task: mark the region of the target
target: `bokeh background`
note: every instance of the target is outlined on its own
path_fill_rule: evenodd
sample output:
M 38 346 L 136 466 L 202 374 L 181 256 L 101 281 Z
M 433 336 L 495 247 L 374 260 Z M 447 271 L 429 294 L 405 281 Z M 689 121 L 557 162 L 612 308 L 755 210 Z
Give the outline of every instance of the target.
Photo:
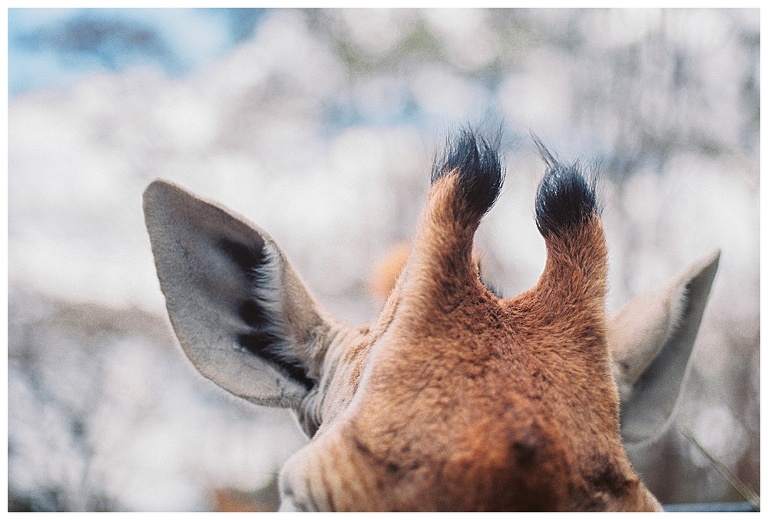
M 610 311 L 615 311 L 634 294 L 656 287 L 718 246 L 723 254 L 675 421 L 654 446 L 645 480 L 664 503 L 744 499 L 682 433 L 689 432 L 716 459 L 755 491 L 759 491 L 759 10 L 347 10 L 260 10 L 238 9 L 160 10 L 66 10 L 10 9 L 9 14 L 8 193 L 9 301 L 8 416 L 8 497 L 10 510 L 211 510 L 276 508 L 275 476 L 285 458 L 305 441 L 287 411 L 258 408 L 231 398 L 195 373 L 170 332 L 143 222 L 140 194 L 152 179 L 163 176 L 237 211 L 272 233 L 317 297 L 334 314 L 355 325 L 371 320 L 381 304 L 369 287 L 377 265 L 394 247 L 412 236 L 427 190 L 430 164 L 446 133 L 464 123 L 503 125 L 507 183 L 497 204 L 482 224 L 477 237 L 491 281 L 510 297 L 534 284 L 544 264 L 544 246 L 533 222 L 533 199 L 544 168 L 529 137 L 534 132 L 563 159 L 598 164 L 610 254 Z

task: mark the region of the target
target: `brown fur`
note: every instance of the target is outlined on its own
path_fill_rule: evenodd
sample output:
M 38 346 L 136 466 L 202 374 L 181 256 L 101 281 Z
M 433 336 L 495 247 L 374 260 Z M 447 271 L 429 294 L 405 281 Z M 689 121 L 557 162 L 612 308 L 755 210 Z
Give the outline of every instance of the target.
M 535 288 L 513 299 L 501 300 L 483 287 L 471 256 L 473 235 L 480 217 L 469 218 L 456 192 L 458 176 L 448 174 L 434 183 L 414 248 L 377 324 L 358 340 L 360 369 L 342 384 L 356 389 L 336 421 L 325 421 L 315 441 L 305 448 L 300 467 L 290 467 L 283 476 L 289 492 L 323 510 L 593 510 L 658 509 L 658 504 L 634 475 L 620 442 L 618 416 L 618 397 L 611 373 L 604 312 L 606 249 L 601 223 L 597 215 L 565 237 L 549 239 L 546 269 Z
M 417 236 L 376 322 L 359 330 L 339 323 L 318 305 L 269 234 L 226 209 L 202 200 L 169 183 L 157 180 L 145 192 L 145 214 L 161 283 L 173 325 L 185 353 L 200 372 L 226 390 L 256 404 L 291 407 L 312 441 L 292 456 L 281 470 L 280 485 L 284 509 L 354 511 L 544 510 L 563 511 L 622 510 L 660 510 L 660 505 L 636 476 L 624 451 L 619 430 L 619 399 L 609 347 L 605 307 L 607 250 L 602 226 L 590 189 L 576 172 L 553 164 L 537 200 L 537 222 L 547 244 L 546 268 L 534 288 L 510 300 L 497 297 L 482 284 L 473 251 L 473 237 L 483 215 L 498 194 L 501 176 L 486 145 L 467 137 L 447 153 L 443 168 L 433 171 L 432 185 Z M 716 267 L 715 255 L 662 294 L 687 294 L 679 286 L 692 287 L 697 309 L 692 322 L 679 329 L 693 339 Z M 614 351 L 631 366 L 636 343 L 623 343 L 613 327 Z M 645 406 L 632 414 L 635 423 L 653 422 L 652 407 Z M 664 297 L 676 309 L 688 309 L 683 300 Z M 663 319 L 652 322 L 651 329 L 668 330 Z M 664 345 L 678 336 L 673 332 L 662 334 Z M 641 345 L 641 352 L 656 352 L 651 345 Z M 670 314 L 655 309 L 661 319 Z

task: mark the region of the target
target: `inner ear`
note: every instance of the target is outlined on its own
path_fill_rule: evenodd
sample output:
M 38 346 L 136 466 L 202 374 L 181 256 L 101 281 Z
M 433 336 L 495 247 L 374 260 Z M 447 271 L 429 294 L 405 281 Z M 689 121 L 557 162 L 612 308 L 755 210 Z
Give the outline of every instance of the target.
M 236 303 L 236 313 L 247 328 L 237 334 L 237 342 L 242 348 L 274 365 L 292 379 L 301 384 L 308 390 L 314 385 L 301 361 L 292 352 L 292 332 L 283 318 L 285 315 L 282 276 L 283 268 L 280 256 L 269 253 L 270 243 L 264 240 L 250 246 L 223 237 L 218 244 L 221 249 L 238 268 L 247 282 L 246 286 L 250 289 L 243 299 Z
M 297 333 L 289 325 L 285 308 L 297 302 L 287 302 L 286 298 L 301 298 L 304 306 L 314 309 L 314 302 L 305 291 L 285 292 L 285 276 L 290 267 L 277 246 L 267 233 L 233 213 L 215 204 L 200 199 L 179 187 L 162 181 L 156 181 L 145 191 L 145 216 L 160 281 L 171 321 L 184 352 L 200 373 L 228 391 L 258 404 L 281 406 L 296 406 L 314 384 L 303 361 L 302 346 L 296 344 Z M 294 328 L 306 325 L 299 322 Z

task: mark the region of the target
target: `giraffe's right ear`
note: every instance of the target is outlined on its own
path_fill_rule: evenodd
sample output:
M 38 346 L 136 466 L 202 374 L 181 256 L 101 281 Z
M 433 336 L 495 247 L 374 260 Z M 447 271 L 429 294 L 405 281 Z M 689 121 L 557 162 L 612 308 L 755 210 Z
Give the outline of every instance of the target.
M 261 405 L 295 407 L 316 383 L 318 377 L 312 363 L 316 349 L 322 348 L 331 326 L 278 247 L 267 233 L 226 209 L 201 199 L 173 184 L 158 180 L 149 185 L 144 194 L 144 212 L 161 287 L 164 294 L 170 319 L 184 352 L 201 374 L 231 393 Z

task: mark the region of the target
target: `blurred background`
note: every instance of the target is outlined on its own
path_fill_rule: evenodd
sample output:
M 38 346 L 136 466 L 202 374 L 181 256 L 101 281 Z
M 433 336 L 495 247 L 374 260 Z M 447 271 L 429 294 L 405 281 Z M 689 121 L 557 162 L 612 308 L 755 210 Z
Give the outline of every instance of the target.
M 534 284 L 544 266 L 544 246 L 533 221 L 534 190 L 545 168 L 529 138 L 533 131 L 562 159 L 598 164 L 610 258 L 610 311 L 615 311 L 633 295 L 657 287 L 715 248 L 723 248 L 721 261 L 674 423 L 650 450 L 643 478 L 665 503 L 745 500 L 682 433 L 689 432 L 704 449 L 754 491 L 759 491 L 759 10 L 273 10 L 225 9 L 79 10 L 9 9 L 8 185 L 9 219 L 8 497 L 10 510 L 192 510 L 275 509 L 275 477 L 283 461 L 306 441 L 287 411 L 258 408 L 232 398 L 198 375 L 183 355 L 170 331 L 143 221 L 140 196 L 149 181 L 162 176 L 233 209 L 268 230 L 286 252 L 318 299 L 341 319 L 360 325 L 373 318 L 382 302 L 369 289 L 377 265 L 400 243 L 412 237 L 427 192 L 431 159 L 449 131 L 464 123 L 504 125 L 506 184 L 499 201 L 480 226 L 478 241 L 491 282 L 510 297 Z

